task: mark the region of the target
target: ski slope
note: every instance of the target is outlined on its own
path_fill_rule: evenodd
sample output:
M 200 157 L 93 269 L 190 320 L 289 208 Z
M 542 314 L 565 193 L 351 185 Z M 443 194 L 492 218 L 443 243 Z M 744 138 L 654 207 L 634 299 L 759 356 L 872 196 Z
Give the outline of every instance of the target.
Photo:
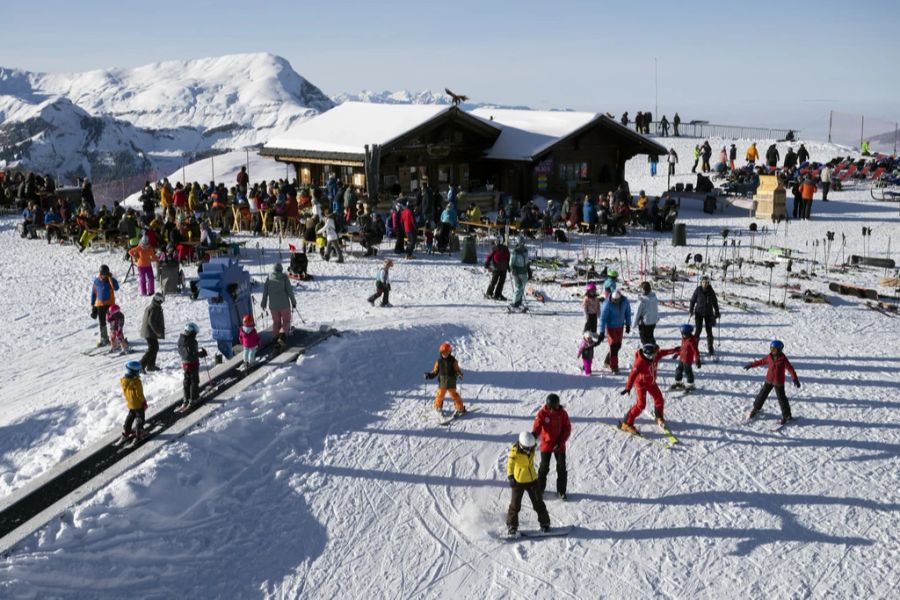
M 721 303 L 720 362 L 704 361 L 693 396 L 666 393 L 667 418 L 681 445 L 668 451 L 610 429 L 634 400 L 619 395 L 626 377 L 603 371 L 601 346 L 593 377 L 581 376 L 576 352 L 583 321 L 577 289 L 539 283 L 549 300 L 532 315 L 509 315 L 503 305 L 481 299 L 489 279 L 483 270 L 449 257 L 419 255 L 414 261 L 396 260 L 390 310 L 367 305 L 379 261 L 350 256 L 344 265 L 311 258 L 312 281 L 297 286 L 301 311 L 310 328 L 326 323 L 342 332 L 216 412 L 213 417 L 42 529 L 0 562 L 0 596 L 20 598 L 196 597 L 201 598 L 598 598 L 694 597 L 741 598 L 895 597 L 900 574 L 900 424 L 899 319 L 868 309 L 857 299 L 829 294 L 825 278 L 791 281 L 830 295 L 832 306 L 788 299 L 788 311 L 765 305 L 767 286 L 727 284 L 727 291 L 760 299 L 744 309 Z M 4 497 L 120 424 L 126 413 L 118 383 L 124 359 L 82 355 L 98 339 L 88 306 L 90 279 L 102 261 L 122 280 L 127 265 L 119 255 L 18 239 L 9 216 L 0 220 L 0 314 L 7 316 L 0 344 L 0 497 Z M 559 393 L 574 425 L 568 449 L 570 501 L 547 499 L 552 525 L 575 525 L 570 537 L 508 543 L 498 540 L 509 498 L 505 469 L 506 452 L 551 391 Z M 688 247 L 671 248 L 670 235 L 631 230 L 626 238 L 575 238 L 567 245 L 530 243 L 533 252 L 570 259 L 584 251 L 619 270 L 631 286 L 639 282 L 637 252 L 642 240 L 657 241 L 657 262 L 681 267 L 688 251 L 716 255 L 724 227 L 748 243 L 745 210 L 706 215 L 685 203 L 681 215 L 688 228 Z M 789 245 L 811 258 L 814 243 L 831 230 L 846 235 L 845 255 L 863 253 L 862 225 L 873 227 L 869 254 L 883 256 L 889 240 L 900 242 L 898 206 L 872 202 L 863 188 L 832 194 L 828 205 L 815 201 L 812 221 L 769 230 L 757 245 Z M 778 403 L 772 394 L 758 423 L 741 423 L 765 374 L 739 367 L 766 353 L 771 338 L 781 338 L 804 386 L 787 390 L 797 422 L 774 434 Z M 143 377 L 151 413 L 180 390 L 181 375 L 174 343 L 184 321 L 201 323 L 200 344 L 211 347 L 205 304 L 184 297 L 165 300 L 167 336 L 161 343 L 160 372 Z M 465 376 L 459 392 L 479 412 L 440 428 L 428 410 L 437 386 L 423 379 L 444 339 L 451 342 Z M 258 281 L 277 259 L 287 262 L 286 241 L 248 238 L 242 262 Z M 119 294 L 129 338 L 136 342 L 143 302 L 131 277 Z M 664 348 L 676 344 L 686 313 L 663 306 L 656 336 Z M 658 193 L 666 178 L 648 178 L 646 160 L 639 157 L 627 165 L 632 189 Z M 830 280 L 875 287 L 881 270 L 859 269 L 831 275 Z M 650 436 L 659 437 L 649 409 L 636 425 Z M 744 265 L 743 276 L 767 282 L 768 269 Z M 622 356 L 626 366 L 638 342 L 636 332 L 627 337 Z M 523 529 L 537 524 L 527 499 L 521 515 Z M 841 153 L 823 144 L 810 147 L 815 159 Z M 661 384 L 672 383 L 674 362 L 660 365 Z M 678 155 L 687 156 L 694 141 L 678 141 Z M 773 279 L 783 283 L 784 265 L 777 265 Z

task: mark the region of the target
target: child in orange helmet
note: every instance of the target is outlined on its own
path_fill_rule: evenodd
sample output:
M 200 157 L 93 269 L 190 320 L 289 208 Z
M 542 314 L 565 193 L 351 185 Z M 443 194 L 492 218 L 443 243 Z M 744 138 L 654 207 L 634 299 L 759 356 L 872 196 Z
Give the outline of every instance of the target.
M 439 348 L 440 356 L 435 362 L 432 370 L 423 374 L 426 379 L 438 378 L 439 388 L 434 401 L 434 409 L 441 414 L 445 394 L 449 393 L 454 403 L 456 417 L 466 413 L 466 409 L 461 398 L 456 389 L 456 381 L 463 378 L 463 374 L 460 369 L 457 360 L 452 354 L 452 348 L 449 342 L 442 342 Z

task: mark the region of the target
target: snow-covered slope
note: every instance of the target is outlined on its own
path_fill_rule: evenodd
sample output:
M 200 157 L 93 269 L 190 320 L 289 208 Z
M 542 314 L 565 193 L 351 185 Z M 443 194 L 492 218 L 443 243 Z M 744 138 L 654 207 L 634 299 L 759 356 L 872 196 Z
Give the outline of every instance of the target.
M 348 101 L 387 104 L 451 104 L 452 100 L 450 96 L 442 92 L 434 92 L 430 90 L 424 90 L 420 92 L 414 92 L 406 90 L 390 91 L 386 90 L 380 92 L 364 90 L 358 93 L 350 93 L 346 92 L 330 97 L 335 104 L 341 104 Z M 488 108 L 528 109 L 528 106 L 521 105 L 513 106 L 484 102 L 465 102 L 460 105 L 465 111 L 483 107 Z
M 285 59 L 267 53 L 230 55 L 199 60 L 162 62 L 133 69 L 112 69 L 70 74 L 47 74 L 0 68 L 0 161 L 65 177 L 83 173 L 100 180 L 109 174 L 100 165 L 114 161 L 119 167 L 111 176 L 128 175 L 152 169 L 167 171 L 180 162 L 182 154 L 203 154 L 212 150 L 236 149 L 265 142 L 273 131 L 284 131 L 292 125 L 334 105 L 318 88 L 296 73 Z M 98 136 L 100 129 L 121 131 Z M 92 161 L 89 153 L 98 153 L 102 157 Z
M 827 280 L 876 287 L 881 270 L 857 269 L 790 281 L 829 295 L 830 306 L 788 299 L 788 311 L 766 305 L 768 269 L 744 261 L 744 283 L 714 281 L 718 291 L 749 296 L 744 307 L 723 301 L 718 363 L 707 360 L 696 373 L 700 392 L 684 397 L 665 391 L 667 416 L 683 447 L 668 452 L 609 429 L 634 399 L 619 396 L 626 377 L 602 371 L 602 346 L 591 378 L 579 374 L 575 354 L 583 323 L 578 289 L 535 282 L 549 297 L 532 315 L 508 315 L 503 306 L 481 298 L 488 281 L 483 269 L 459 264 L 457 257 L 419 255 L 393 269 L 392 310 L 366 305 L 380 261 L 354 256 L 339 265 L 311 256 L 313 280 L 297 287 L 301 313 L 310 328 L 326 323 L 344 332 L 221 408 L 215 416 L 32 536 L 0 564 L 0 595 L 5 597 L 570 598 L 748 598 L 893 597 L 898 586 L 900 483 L 897 351 L 898 319 L 867 308 L 860 300 L 828 292 Z M 7 315 L 0 343 L 0 496 L 4 496 L 120 424 L 126 414 L 118 382 L 124 359 L 81 355 L 97 337 L 87 304 L 89 281 L 102 261 L 121 277 L 127 266 L 117 254 L 19 240 L 7 216 L 0 221 L 0 287 L 0 314 Z M 570 502 L 548 501 L 552 525 L 575 524 L 570 537 L 512 544 L 496 540 L 509 500 L 504 457 L 519 431 L 530 429 L 535 412 L 548 392 L 559 392 L 574 424 L 568 451 Z M 686 201 L 681 209 L 689 246 L 672 248 L 669 235 L 637 230 L 622 238 L 575 236 L 570 244 L 531 243 L 532 252 L 571 260 L 586 253 L 600 263 L 619 267 L 633 300 L 642 241 L 653 245 L 658 264 L 683 266 L 685 253 L 718 253 L 719 232 L 727 228 L 749 258 L 749 220 L 740 209 L 708 216 Z M 815 202 L 812 221 L 778 226 L 760 222 L 754 245 L 791 245 L 804 258 L 821 258 L 826 230 L 846 237 L 845 256 L 864 253 L 860 226 L 873 227 L 869 254 L 884 256 L 890 239 L 900 239 L 897 206 L 872 202 L 865 188 L 831 194 L 829 203 Z M 740 423 L 765 374 L 740 367 L 765 353 L 773 336 L 782 339 L 804 386 L 787 390 L 798 422 L 779 433 L 770 431 L 779 409 L 771 396 L 761 421 L 749 427 Z M 201 343 L 211 348 L 205 304 L 174 295 L 165 301 L 167 333 L 159 356 L 163 371 L 144 377 L 151 414 L 181 388 L 176 333 L 187 319 L 202 323 Z M 434 425 L 429 409 L 436 387 L 422 379 L 443 340 L 451 341 L 465 374 L 460 393 L 479 412 L 446 428 Z M 285 256 L 289 241 L 248 237 L 241 262 L 258 280 Z M 136 341 L 143 300 L 132 278 L 119 291 L 128 336 Z M 686 312 L 663 306 L 656 337 L 665 348 L 676 344 Z M 633 188 L 656 192 L 666 177 L 649 178 L 646 159 L 639 156 L 625 167 Z M 807 144 L 818 161 L 841 152 L 833 145 Z M 661 384 L 672 383 L 673 363 L 665 360 L 659 368 Z M 638 342 L 633 331 L 622 348 L 626 365 Z M 654 437 L 651 408 L 636 423 Z M 527 499 L 521 515 L 523 527 L 536 526 Z M 671 140 L 684 157 L 694 140 Z M 688 281 L 673 294 L 689 296 L 694 284 Z M 783 263 L 774 272 L 776 285 L 785 277 Z M 682 162 L 678 180 L 692 178 Z

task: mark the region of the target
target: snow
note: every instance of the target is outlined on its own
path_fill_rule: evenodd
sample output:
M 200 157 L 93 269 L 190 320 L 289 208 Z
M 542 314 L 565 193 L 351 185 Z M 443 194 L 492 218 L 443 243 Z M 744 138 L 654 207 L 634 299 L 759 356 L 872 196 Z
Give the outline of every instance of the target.
M 377 144 L 382 145 L 432 120 L 451 109 L 446 105 L 401 105 L 346 102 L 316 117 L 300 124 L 283 134 L 272 137 L 266 144 L 265 148 L 329 152 L 341 152 L 361 155 L 365 153 L 365 145 Z
M 488 279 L 481 268 L 461 265 L 457 257 L 423 256 L 396 263 L 390 310 L 367 306 L 379 261 L 351 256 L 343 265 L 311 258 L 312 281 L 298 286 L 301 312 L 311 328 L 325 323 L 343 332 L 229 402 L 206 421 L 23 542 L 0 565 L 0 595 L 7 597 L 121 598 L 128 597 L 478 598 L 711 597 L 893 597 L 898 585 L 900 486 L 897 344 L 900 320 L 868 309 L 857 300 L 830 294 L 823 278 L 797 282 L 828 294 L 833 306 L 788 300 L 789 312 L 751 301 L 753 313 L 723 303 L 719 363 L 708 361 L 696 373 L 700 392 L 685 398 L 666 392 L 667 418 L 684 447 L 669 452 L 598 425 L 619 420 L 631 402 L 619 395 L 625 375 L 580 376 L 575 355 L 583 321 L 576 289 L 541 283 L 553 315 L 513 315 L 481 298 Z M 98 337 L 88 309 L 89 280 L 104 261 L 122 281 L 126 265 L 120 255 L 19 239 L 10 216 L 0 219 L 0 313 L 6 315 L 0 369 L 0 496 L 4 497 L 121 424 L 125 412 L 118 381 L 124 359 L 82 355 Z M 550 392 L 559 392 L 574 424 L 568 449 L 570 502 L 547 502 L 553 525 L 574 524 L 570 537 L 507 543 L 488 534 L 501 528 L 509 497 L 505 479 L 505 453 Z M 897 205 L 873 202 L 859 186 L 814 203 L 812 221 L 769 230 L 757 245 L 789 245 L 810 258 L 827 230 L 846 235 L 845 255 L 864 253 L 860 227 L 871 226 L 870 255 L 882 256 L 900 237 Z M 611 266 L 628 257 L 618 270 L 635 283 L 640 241 L 657 241 L 658 263 L 682 266 L 687 252 L 717 254 L 723 227 L 747 244 L 749 220 L 740 209 L 708 216 L 684 201 L 689 247 L 671 247 L 668 235 L 632 230 L 626 238 L 575 237 L 570 245 L 543 244 L 543 254 L 571 258 L 584 251 Z M 778 403 L 770 396 L 761 423 L 740 424 L 765 373 L 739 369 L 748 360 L 764 355 L 773 336 L 782 339 L 804 387 L 787 390 L 798 422 L 772 434 Z M 211 348 L 205 304 L 182 297 L 168 297 L 159 372 L 143 378 L 152 414 L 181 390 L 175 336 L 187 319 L 201 323 L 200 344 Z M 429 407 L 436 385 L 422 380 L 443 340 L 451 341 L 465 375 L 460 392 L 479 412 L 448 427 L 434 426 Z M 286 242 L 248 237 L 242 264 L 258 279 L 285 255 Z M 131 277 L 118 295 L 133 342 L 144 304 Z M 666 177 L 649 178 L 646 157 L 638 156 L 625 169 L 632 188 L 659 193 Z M 663 307 L 657 334 L 664 348 L 675 343 L 684 313 Z M 831 275 L 831 280 L 876 287 L 880 271 L 861 269 Z M 696 140 L 668 140 L 682 156 L 677 181 L 693 181 L 686 158 Z M 727 283 L 727 290 L 766 300 L 767 286 Z M 832 144 L 807 143 L 815 160 L 844 153 Z M 743 276 L 767 280 L 768 270 L 744 264 Z M 622 358 L 627 365 L 638 339 L 627 335 Z M 536 525 L 527 500 L 521 515 L 523 528 Z M 636 424 L 654 436 L 649 409 Z M 663 384 L 672 382 L 673 364 L 659 367 Z M 783 281 L 785 267 L 777 265 L 774 281 Z M 715 149 L 731 140 L 710 140 Z

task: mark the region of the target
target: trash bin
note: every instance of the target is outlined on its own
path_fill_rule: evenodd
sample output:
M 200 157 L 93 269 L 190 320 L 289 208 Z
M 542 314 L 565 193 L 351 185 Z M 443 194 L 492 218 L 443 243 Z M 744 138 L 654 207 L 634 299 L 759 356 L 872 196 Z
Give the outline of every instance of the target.
M 683 223 L 675 223 L 673 228 L 672 246 L 686 246 L 686 225 Z
M 461 258 L 461 262 L 468 264 L 477 264 L 478 261 L 476 247 L 476 239 L 474 235 L 469 235 L 464 238 L 462 247 Z

